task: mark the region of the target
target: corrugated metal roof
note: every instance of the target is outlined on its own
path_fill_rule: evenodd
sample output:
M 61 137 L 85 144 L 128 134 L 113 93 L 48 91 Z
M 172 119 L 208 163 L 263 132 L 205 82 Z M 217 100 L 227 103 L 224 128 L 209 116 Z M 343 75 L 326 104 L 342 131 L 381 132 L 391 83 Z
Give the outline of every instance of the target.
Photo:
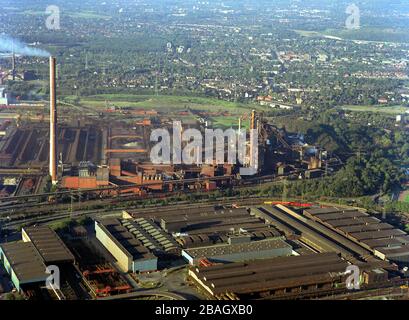
M 39 254 L 34 246 L 31 242 L 15 242 L 13 243 L 5 243 L 0 245 L 3 252 L 20 282 L 21 283 L 33 281 L 40 281 L 45 280 L 48 276 L 46 273 L 46 266 L 43 261 L 43 258 Z
M 335 253 L 325 253 L 323 254 L 312 254 L 304 256 L 297 256 L 283 257 L 254 261 L 243 263 L 231 263 L 223 265 L 217 265 L 206 267 L 198 267 L 193 270 L 197 277 L 216 294 L 228 292 L 239 293 L 248 293 L 269 290 L 274 290 L 282 288 L 312 284 L 331 282 L 338 279 L 340 273 L 344 273 L 348 264 L 344 261 Z
M 26 233 L 30 240 L 43 258 L 45 263 L 47 264 L 66 262 L 74 262 L 75 259 L 73 255 L 53 229 L 47 226 L 35 226 L 33 227 L 24 228 L 24 232 Z
M 234 244 L 230 245 L 226 244 L 188 249 L 183 250 L 190 256 L 194 258 L 205 257 L 210 257 L 216 255 L 226 255 L 235 253 L 250 252 L 254 252 L 273 249 L 286 248 L 290 249 L 293 247 L 281 239 L 266 239 L 268 240 L 254 241 L 244 243 Z

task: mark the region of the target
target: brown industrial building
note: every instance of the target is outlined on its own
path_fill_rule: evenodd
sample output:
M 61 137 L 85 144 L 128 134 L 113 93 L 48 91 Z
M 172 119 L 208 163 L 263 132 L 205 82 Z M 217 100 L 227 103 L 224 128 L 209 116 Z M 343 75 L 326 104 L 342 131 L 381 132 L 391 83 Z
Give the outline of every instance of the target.
M 186 249 L 182 250 L 182 256 L 192 265 L 199 265 L 203 258 L 212 263 L 225 263 L 265 259 L 282 256 L 290 256 L 292 253 L 292 246 L 280 238 L 273 238 L 257 241 L 251 241 L 249 237 L 238 236 L 229 238 L 229 243 L 196 248 Z
M 22 233 L 23 242 L 6 243 L 0 246 L 0 257 L 6 270 L 10 275 L 13 283 L 18 291 L 25 288 L 35 286 L 40 287 L 44 287 L 46 278 L 49 276 L 46 272 L 47 266 L 56 265 L 61 268 L 67 265 L 72 265 L 75 259 L 73 255 L 54 231 L 45 225 L 40 227 L 35 227 L 23 228 Z M 66 275 L 60 275 L 63 277 Z
M 304 215 L 335 231 L 351 241 L 358 244 L 364 248 L 372 252 L 374 255 L 383 260 L 387 260 L 405 265 L 409 264 L 409 236 L 404 231 L 394 228 L 391 224 L 383 223 L 380 220 L 365 213 L 354 209 L 347 210 L 333 207 L 335 208 L 308 209 L 304 210 Z
M 26 285 L 40 284 L 43 287 L 48 276 L 46 273 L 46 266 L 41 256 L 33 245 L 32 243 L 16 242 L 12 243 L 5 243 L 0 245 L 0 259 L 5 269 L 10 275 L 12 281 L 18 292 Z
M 287 235 L 292 233 L 297 234 L 302 242 L 313 248 L 318 252 L 335 252 L 339 254 L 348 261 L 355 264 L 360 261 L 372 261 L 377 259 L 372 256 L 370 251 L 362 247 L 353 241 L 339 234 L 332 229 L 317 222 L 309 219 L 282 205 L 278 205 L 274 207 L 263 206 L 252 209 L 253 214 L 263 219 L 267 222 L 275 224 L 275 221 L 279 221 L 277 227 L 280 225 L 284 226 L 283 230 Z
M 33 226 L 35 227 L 23 228 L 22 231 L 22 238 L 24 242 L 31 242 L 37 250 L 47 265 L 56 264 L 56 265 L 68 263 L 71 264 L 75 261 L 74 257 L 70 251 L 54 230 L 47 226 Z
M 239 209 L 225 208 L 212 208 L 192 208 L 187 210 L 164 210 L 152 212 L 144 212 L 130 211 L 126 213 L 126 217 L 151 219 L 164 230 L 174 235 L 180 245 L 185 248 L 201 247 L 214 244 L 227 243 L 230 236 L 237 234 L 243 234 L 247 235 L 253 240 L 259 240 L 278 237 L 282 235 L 277 229 L 258 218 L 250 215 L 249 211 L 244 208 Z
M 325 253 L 323 254 L 314 254 L 303 256 L 278 257 L 276 258 L 249 262 L 224 264 L 205 267 L 194 267 L 190 269 L 189 276 L 198 286 L 212 298 L 221 299 L 266 299 L 285 298 L 306 296 L 313 297 L 338 288 L 345 289 L 345 271 L 348 263 L 334 253 Z

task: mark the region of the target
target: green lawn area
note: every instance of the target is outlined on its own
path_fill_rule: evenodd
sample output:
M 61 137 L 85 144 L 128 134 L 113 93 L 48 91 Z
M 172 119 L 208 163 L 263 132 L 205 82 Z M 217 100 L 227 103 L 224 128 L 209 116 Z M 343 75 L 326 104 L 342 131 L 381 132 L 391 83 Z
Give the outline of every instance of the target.
M 212 126 L 216 128 L 221 128 L 225 129 L 230 128 L 238 128 L 238 117 L 236 116 L 222 116 L 218 117 L 212 117 Z M 245 129 L 249 128 L 249 120 L 244 120 L 246 121 L 242 121 L 242 128 Z
M 383 106 L 379 105 L 371 106 L 360 105 L 360 106 L 347 105 L 342 107 L 343 110 L 346 110 L 358 112 L 368 112 L 383 113 L 392 115 L 396 115 L 405 113 L 409 108 L 400 105 L 392 106 Z
M 105 109 L 107 100 L 109 105 L 114 105 L 120 107 L 128 107 L 144 109 L 153 109 L 165 111 L 183 110 L 189 108 L 197 110 L 211 111 L 215 112 L 220 111 L 227 111 L 241 113 L 255 109 L 261 109 L 260 105 L 252 104 L 244 104 L 224 101 L 216 99 L 200 97 L 159 95 L 160 96 L 148 95 L 116 94 L 103 94 L 94 96 L 80 97 L 80 104 L 85 106 Z M 64 99 L 69 102 L 74 100 L 75 96 L 68 96 Z

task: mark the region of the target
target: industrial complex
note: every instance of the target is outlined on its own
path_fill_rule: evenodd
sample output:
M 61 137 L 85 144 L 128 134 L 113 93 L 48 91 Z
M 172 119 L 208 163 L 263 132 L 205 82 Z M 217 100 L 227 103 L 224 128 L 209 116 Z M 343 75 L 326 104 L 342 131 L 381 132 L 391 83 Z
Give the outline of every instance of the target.
M 201 208 L 181 209 L 164 208 L 160 210 L 127 210 L 112 217 L 98 218 L 90 221 L 84 226 L 79 225 L 55 232 L 48 226 L 32 226 L 21 229 L 21 241 L 0 244 L 1 262 L 17 291 L 31 298 L 66 299 L 92 298 L 97 299 L 138 296 L 146 281 L 162 283 L 171 277 L 168 270 L 179 270 L 173 277 L 179 277 L 181 294 L 187 290 L 201 299 L 231 300 L 250 299 L 298 299 L 325 298 L 329 296 L 352 297 L 357 294 L 370 296 L 374 290 L 386 290 L 398 286 L 404 288 L 409 281 L 407 269 L 409 252 L 405 241 L 407 234 L 360 210 L 348 208 L 314 206 L 302 209 L 288 206 L 263 204 L 237 207 L 229 206 L 209 206 Z M 56 266 L 64 272 L 63 285 L 59 288 L 47 288 L 48 266 Z M 349 270 L 350 266 L 358 268 L 359 290 L 350 289 L 348 283 Z
M 28 299 L 65 300 L 96 299 L 142 299 L 153 298 L 231 300 L 317 299 L 383 296 L 392 288 L 400 288 L 399 298 L 409 296 L 409 234 L 371 212 L 346 205 L 325 204 L 319 201 L 307 203 L 300 199 L 294 201 L 272 201 L 259 195 L 234 197 L 234 192 L 250 189 L 265 184 L 271 187 L 280 184 L 286 189 L 287 182 L 327 178 L 339 170 L 344 164 L 338 155 L 320 146 L 306 143 L 303 137 L 271 124 L 261 111 L 250 109 L 246 117 L 237 117 L 237 126 L 232 131 L 235 138 L 248 128 L 255 132 L 258 144 L 251 139 L 244 141 L 243 163 L 232 163 L 228 160 L 231 141 L 223 141 L 222 159 L 187 164 L 154 162 L 149 156 L 154 146 L 151 135 L 156 128 L 166 130 L 178 139 L 191 128 L 203 133 L 210 129 L 209 113 L 188 109 L 182 111 L 189 116 L 180 120 L 181 112 L 168 113 L 158 110 L 109 108 L 107 104 L 77 115 L 76 106 L 58 98 L 57 58 L 51 56 L 49 60 L 49 102 L 43 105 L 11 103 L 5 86 L 0 87 L 0 271 L 4 272 L 0 282 L 0 293 L 11 292 Z M 59 281 L 49 286 L 50 268 L 57 268 Z M 206 146 L 197 146 L 193 153 L 198 158 L 207 153 Z M 21 78 L 15 71 L 15 58 L 13 54 L 13 69 L 5 77 Z M 255 168 L 254 175 L 248 176 L 240 173 L 243 168 Z M 15 107 L 26 109 L 24 113 L 14 112 Z M 208 200 L 201 202 L 199 195 L 208 195 Z
M 117 117 L 111 120 L 105 118 L 112 115 L 111 111 L 105 116 L 93 113 L 85 114 L 78 118 L 74 109 L 67 112 L 58 112 L 59 108 L 67 109 L 67 105 L 58 100 L 57 61 L 55 57 L 49 57 L 49 114 L 41 114 L 43 110 L 36 104 L 6 104 L 0 111 L 1 126 L 0 145 L 0 192 L 10 198 L 27 195 L 20 191 L 25 183 L 31 183 L 34 192 L 28 193 L 32 196 L 47 192 L 48 178 L 58 191 L 62 192 L 86 190 L 87 194 L 110 196 L 114 194 L 126 195 L 130 194 L 141 197 L 152 194 L 178 192 L 187 192 L 195 190 L 214 191 L 221 188 L 249 185 L 262 181 L 275 181 L 287 176 L 296 179 L 306 179 L 317 178 L 330 174 L 339 168 L 342 162 L 337 156 L 329 153 L 323 148 L 305 143 L 300 138 L 272 125 L 255 110 L 251 110 L 246 126 L 243 117 L 238 117 L 237 139 L 247 128 L 257 131 L 257 144 L 247 138 L 244 164 L 234 164 L 226 160 L 230 146 L 226 143 L 224 162 L 183 164 L 155 164 L 151 162 L 150 155 L 153 144 L 150 140 L 152 131 L 159 128 L 167 130 L 174 135 L 182 135 L 184 131 L 193 128 L 204 134 L 206 130 L 210 129 L 206 114 L 202 112 L 191 111 L 188 120 L 180 120 L 177 114 L 171 115 L 163 113 L 159 110 L 133 110 L 128 112 L 130 121 L 125 122 Z M 239 169 L 243 166 L 256 167 L 256 175 L 250 179 L 239 175 Z M 16 107 L 25 109 L 24 115 L 15 111 Z M 6 87 L 2 87 L 0 94 L 7 103 L 4 91 Z M 175 128 L 173 124 L 175 120 L 180 121 L 180 128 Z M 58 192 L 54 200 L 62 201 Z M 200 150 L 205 154 L 208 150 L 203 146 Z M 250 157 L 249 154 L 257 154 L 257 158 Z M 188 141 L 183 141 L 182 147 L 186 145 Z
M 30 289 L 30 285 L 41 283 L 41 286 L 44 286 L 45 279 L 48 277 L 46 267 L 52 265 L 62 266 L 65 264 L 74 264 L 74 257 L 54 231 L 45 226 L 43 227 L 32 227 L 22 230 L 22 242 L 1 244 L 0 254 L 2 262 L 5 268 L 10 275 L 13 283 L 17 290 L 24 290 L 26 284 Z

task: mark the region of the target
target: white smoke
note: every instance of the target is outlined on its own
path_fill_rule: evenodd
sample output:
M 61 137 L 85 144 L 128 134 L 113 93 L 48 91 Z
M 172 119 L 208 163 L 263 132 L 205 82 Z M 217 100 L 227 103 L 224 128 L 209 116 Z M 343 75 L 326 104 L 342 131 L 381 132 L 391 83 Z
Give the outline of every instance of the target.
M 35 48 L 31 47 L 16 39 L 14 39 L 6 35 L 0 35 L 0 51 L 7 52 L 13 52 L 17 54 L 26 56 L 47 57 L 51 55 L 46 51 L 38 48 Z

